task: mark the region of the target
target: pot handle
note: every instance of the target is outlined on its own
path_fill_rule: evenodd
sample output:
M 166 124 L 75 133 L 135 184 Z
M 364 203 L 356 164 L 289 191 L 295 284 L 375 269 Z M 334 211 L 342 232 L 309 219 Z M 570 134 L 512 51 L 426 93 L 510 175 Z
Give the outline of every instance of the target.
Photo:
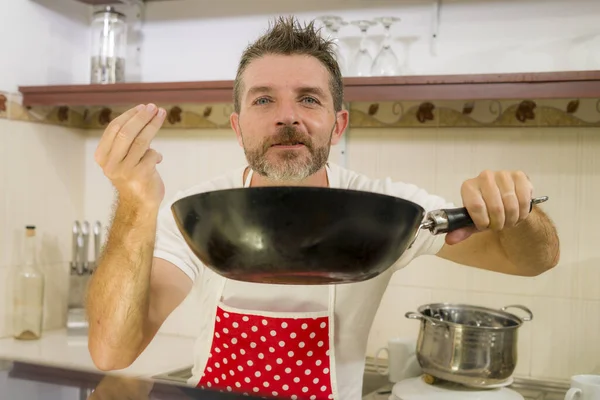
M 409 319 L 422 320 L 424 319 L 422 315 L 418 313 L 414 312 L 407 312 L 405 315 L 405 317 Z
M 474 224 L 472 219 L 465 207 L 458 208 L 434 210 L 427 213 L 425 220 L 420 227 L 422 229 L 427 229 L 434 235 L 447 233 L 466 227 L 473 226 Z M 548 196 L 543 196 L 541 197 L 533 198 L 530 203 L 530 213 L 535 204 L 543 203 L 548 200 Z
M 424 317 L 422 314 L 415 312 L 407 312 L 405 315 L 406 318 L 415 320 L 426 321 L 431 325 L 436 327 L 442 325 L 444 326 L 443 321 L 437 320 L 433 318 L 428 317 Z
M 528 308 L 522 305 L 507 305 L 509 306 L 502 307 L 501 310 L 504 311 L 509 308 L 516 308 L 526 312 L 529 315 L 522 318 L 520 318 L 524 321 L 530 321 L 533 319 L 533 315 L 532 311 Z

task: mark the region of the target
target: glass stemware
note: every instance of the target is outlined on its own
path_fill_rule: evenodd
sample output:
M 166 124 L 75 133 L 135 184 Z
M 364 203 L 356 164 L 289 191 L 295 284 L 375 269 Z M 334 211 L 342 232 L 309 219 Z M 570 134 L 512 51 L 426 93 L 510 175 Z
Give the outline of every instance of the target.
M 339 41 L 339 31 L 342 26 L 348 25 L 348 22 L 344 21 L 341 17 L 337 16 L 328 16 L 322 16 L 316 19 L 323 23 L 330 38 L 334 43 L 334 48 L 335 56 L 342 74 L 344 76 L 347 72 L 347 68 L 345 59 L 341 51 Z
M 391 26 L 396 22 L 400 21 L 400 18 L 394 17 L 381 17 L 374 20 L 378 22 L 384 26 L 385 35 L 382 47 L 375 59 L 372 65 L 371 72 L 373 76 L 393 76 L 400 75 L 400 68 L 398 59 L 391 47 Z
M 358 52 L 354 63 L 353 74 L 356 76 L 370 76 L 373 59 L 371 55 L 368 50 L 367 43 L 368 38 L 367 33 L 370 27 L 376 24 L 374 21 L 364 20 L 359 20 L 357 21 L 352 21 L 352 24 L 356 26 L 360 29 L 362 38 L 361 36 L 360 48 Z

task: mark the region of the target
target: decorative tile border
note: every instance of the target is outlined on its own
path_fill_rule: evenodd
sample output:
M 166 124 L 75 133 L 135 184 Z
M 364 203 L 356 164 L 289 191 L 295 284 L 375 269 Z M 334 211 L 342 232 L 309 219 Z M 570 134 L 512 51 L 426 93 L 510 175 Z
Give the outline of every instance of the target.
M 600 127 L 600 99 L 529 100 L 515 99 L 466 102 L 462 101 L 441 101 L 423 102 L 413 101 L 391 102 L 355 102 L 348 105 L 350 112 L 350 127 L 355 129 L 366 128 L 423 128 L 532 127 Z M 39 107 L 27 108 L 22 106 L 20 95 L 0 92 L 0 118 L 41 123 L 86 129 L 103 129 L 110 121 L 136 104 L 109 107 Z M 183 104 L 159 105 L 167 110 L 167 119 L 163 126 L 170 129 L 230 129 L 229 117 L 233 109 L 232 104 Z
M 9 108 L 8 118 L 12 120 L 19 121 L 33 122 L 54 125 L 58 125 L 68 127 L 83 128 L 83 114 L 86 108 L 72 108 L 64 106 L 55 107 L 51 106 L 29 108 L 22 106 L 22 98 L 20 94 L 13 94 L 9 96 Z
M 9 94 L 5 92 L 0 92 L 0 119 L 4 119 L 8 117 L 8 116 Z
M 162 127 L 172 129 L 230 129 L 229 117 L 233 109 L 233 104 L 206 104 L 166 105 L 159 105 L 167 111 L 167 117 Z M 84 122 L 82 127 L 88 129 L 101 129 L 105 126 L 114 118 L 135 105 L 114 107 L 96 107 L 88 109 L 84 117 Z
M 600 99 L 567 100 L 515 100 L 500 101 L 496 100 L 468 102 L 456 101 L 444 101 L 419 103 L 401 102 L 366 103 L 352 103 L 350 116 L 352 128 L 377 127 L 385 128 L 420 127 L 459 127 L 463 128 L 476 127 L 600 127 Z

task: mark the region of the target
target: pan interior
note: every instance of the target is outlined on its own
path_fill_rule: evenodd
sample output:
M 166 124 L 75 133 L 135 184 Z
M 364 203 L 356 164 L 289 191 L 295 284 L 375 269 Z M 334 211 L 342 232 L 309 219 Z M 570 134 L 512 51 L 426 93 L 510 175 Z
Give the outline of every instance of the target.
M 395 263 L 411 243 L 424 215 L 424 210 L 417 204 L 391 196 L 368 192 L 340 189 L 305 187 L 261 187 L 220 190 L 191 195 L 175 202 L 171 208 L 179 229 L 191 250 L 204 264 L 222 276 L 240 281 L 285 284 L 325 284 L 363 281 L 375 277 Z

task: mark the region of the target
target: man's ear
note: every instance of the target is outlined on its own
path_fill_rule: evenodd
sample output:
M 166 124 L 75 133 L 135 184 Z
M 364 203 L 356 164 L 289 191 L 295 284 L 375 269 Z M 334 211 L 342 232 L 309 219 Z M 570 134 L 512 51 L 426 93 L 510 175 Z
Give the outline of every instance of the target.
M 239 122 L 239 114 L 235 112 L 233 112 L 230 116 L 230 124 L 233 130 L 235 131 L 238 142 L 241 148 L 242 146 L 243 148 L 243 141 L 241 133 L 241 130 Z
M 333 130 L 331 140 L 331 144 L 334 145 L 338 143 L 345 131 L 348 125 L 349 121 L 349 114 L 347 110 L 342 110 L 336 113 L 336 123 Z

